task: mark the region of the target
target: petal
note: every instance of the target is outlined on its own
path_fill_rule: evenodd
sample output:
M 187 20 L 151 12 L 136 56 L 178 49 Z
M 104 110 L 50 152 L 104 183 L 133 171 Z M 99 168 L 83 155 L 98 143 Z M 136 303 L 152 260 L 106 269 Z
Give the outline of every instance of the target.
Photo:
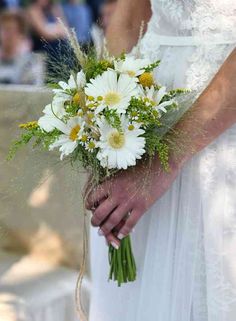
M 156 98 L 156 102 L 159 104 L 162 99 L 166 94 L 166 86 L 165 88 L 164 86 L 160 88 L 157 94 Z

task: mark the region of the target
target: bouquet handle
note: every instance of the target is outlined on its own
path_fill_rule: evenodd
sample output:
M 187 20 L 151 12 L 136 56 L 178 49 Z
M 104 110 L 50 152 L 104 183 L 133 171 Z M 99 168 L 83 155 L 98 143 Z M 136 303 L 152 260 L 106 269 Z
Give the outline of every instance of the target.
M 109 280 L 117 281 L 119 287 L 120 286 L 124 283 L 136 281 L 136 264 L 132 248 L 130 235 L 128 235 L 128 236 L 121 240 L 121 243 L 119 249 L 115 249 L 112 245 L 109 245 L 109 261 L 110 267 Z

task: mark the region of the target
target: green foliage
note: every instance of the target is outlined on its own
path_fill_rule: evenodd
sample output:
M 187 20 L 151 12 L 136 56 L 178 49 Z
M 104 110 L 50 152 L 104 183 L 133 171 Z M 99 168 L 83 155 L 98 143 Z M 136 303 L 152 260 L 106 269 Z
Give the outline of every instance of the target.
M 166 96 L 163 98 L 166 99 L 162 101 L 166 101 L 172 99 L 181 95 L 186 94 L 190 92 L 190 90 L 179 88 L 178 89 L 170 90 Z
M 161 164 L 166 172 L 167 171 L 169 170 L 169 146 L 165 143 L 163 141 L 159 141 L 157 145 L 157 150 L 158 156 L 160 160 Z
M 33 147 L 34 148 L 38 146 L 41 145 L 48 151 L 49 147 L 56 139 L 60 134 L 60 132 L 59 131 L 55 129 L 54 131 L 50 132 L 49 133 L 42 130 L 38 127 L 37 128 L 25 129 L 25 131 L 20 137 L 18 140 L 12 142 L 11 146 L 8 153 L 7 160 L 12 160 L 19 149 L 24 146 L 31 142 L 34 138 Z
M 97 153 L 96 151 L 92 152 L 85 149 L 83 145 L 78 144 L 78 145 L 74 151 L 71 155 L 70 158 L 72 166 L 76 163 L 81 163 L 83 167 L 84 168 L 88 170 L 90 169 L 92 172 L 94 177 L 98 182 L 102 180 L 100 179 L 107 176 L 106 171 L 100 164 L 99 160 L 96 157 Z
M 146 142 L 146 150 L 149 157 L 153 157 L 157 154 L 164 169 L 164 170 L 168 170 L 169 166 L 169 149 L 168 144 L 159 138 L 156 131 L 157 127 L 154 125 L 147 127 L 145 134 L 144 135 Z
M 62 88 L 58 85 L 60 84 L 54 83 L 47 83 L 47 87 L 51 89 L 60 89 Z
M 116 110 L 111 109 L 107 108 L 104 111 L 104 115 L 108 123 L 111 127 L 115 128 L 119 131 L 121 131 L 121 121 L 120 117 L 117 113 Z
M 31 130 L 30 132 L 25 133 L 21 135 L 20 139 L 13 141 L 11 145 L 7 156 L 7 160 L 12 160 L 15 156 L 16 152 L 22 147 L 28 144 L 30 141 L 34 136 L 34 135 Z
M 107 68 L 112 68 L 113 66 L 114 65 L 110 62 L 106 60 L 97 61 L 94 57 L 89 57 L 84 68 L 84 73 L 85 71 L 87 81 L 90 81 L 90 79 L 94 78 L 106 71 L 109 69 Z
M 156 68 L 159 66 L 160 62 L 160 60 L 157 60 L 157 61 L 149 65 L 144 69 L 146 73 L 147 72 L 151 72 Z
M 143 123 L 144 126 L 154 124 L 157 126 L 161 126 L 160 118 L 160 114 L 156 110 L 151 104 L 146 104 L 145 99 L 135 98 L 137 97 L 132 97 L 130 104 L 127 110 L 129 117 L 137 122 Z
M 70 115 L 68 116 L 76 116 L 80 108 L 78 104 L 72 102 L 68 104 L 65 107 L 66 112 Z

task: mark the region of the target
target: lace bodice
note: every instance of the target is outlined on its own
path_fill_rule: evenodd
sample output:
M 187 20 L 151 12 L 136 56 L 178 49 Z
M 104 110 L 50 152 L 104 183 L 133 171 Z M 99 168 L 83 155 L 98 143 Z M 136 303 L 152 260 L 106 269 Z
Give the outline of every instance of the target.
M 236 37 L 236 0 L 152 0 L 152 4 L 153 16 L 151 20 L 151 24 L 157 33 L 162 35 L 183 36 L 203 36 L 212 34 L 227 37 L 225 38 Z
M 141 54 L 152 59 L 160 59 L 162 63 L 159 69 L 159 75 L 161 68 L 165 69 L 157 80 L 168 86 L 186 87 L 195 90 L 200 93 L 207 85 L 227 57 L 236 45 L 236 0 L 151 0 L 153 14 L 148 26 L 148 29 L 139 46 Z M 179 66 L 184 66 L 181 71 L 177 72 L 176 60 Z M 178 74 L 184 74 L 180 82 Z

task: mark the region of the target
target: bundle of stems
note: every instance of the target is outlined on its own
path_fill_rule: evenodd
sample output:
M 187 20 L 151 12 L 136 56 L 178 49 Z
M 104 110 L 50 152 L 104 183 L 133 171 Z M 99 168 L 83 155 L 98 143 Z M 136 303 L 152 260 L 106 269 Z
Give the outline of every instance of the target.
M 124 283 L 136 281 L 136 265 L 132 249 L 130 236 L 128 236 L 121 240 L 121 242 L 120 246 L 118 250 L 116 249 L 111 245 L 109 247 L 109 260 L 110 268 L 109 279 L 112 280 L 117 281 L 119 287 L 120 286 Z

